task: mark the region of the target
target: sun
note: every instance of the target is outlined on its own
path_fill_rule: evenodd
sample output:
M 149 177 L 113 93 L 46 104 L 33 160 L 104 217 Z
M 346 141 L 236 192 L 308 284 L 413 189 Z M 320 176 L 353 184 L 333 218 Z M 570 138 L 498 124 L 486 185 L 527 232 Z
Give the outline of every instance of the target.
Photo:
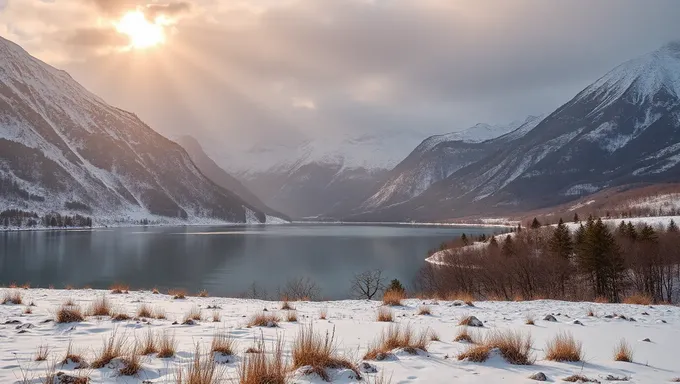
M 165 34 L 163 26 L 159 21 L 151 22 L 147 20 L 143 12 L 137 10 L 126 13 L 115 25 L 118 32 L 127 35 L 130 39 L 131 47 L 137 49 L 143 49 L 153 47 L 161 44 L 165 42 Z

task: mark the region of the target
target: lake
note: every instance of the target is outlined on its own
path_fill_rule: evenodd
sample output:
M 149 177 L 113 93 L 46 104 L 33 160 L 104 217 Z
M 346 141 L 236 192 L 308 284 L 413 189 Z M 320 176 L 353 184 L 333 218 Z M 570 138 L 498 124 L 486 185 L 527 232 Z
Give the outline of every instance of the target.
M 422 266 L 429 250 L 438 247 L 442 242 L 458 238 L 462 233 L 475 234 L 502 232 L 502 228 L 396 225 L 291 224 L 274 226 L 157 227 L 114 228 L 71 231 L 29 231 L 0 233 L 0 285 L 30 282 L 33 287 L 78 287 L 107 288 L 115 282 L 124 282 L 134 289 L 158 287 L 163 292 L 169 288 L 186 288 L 191 294 L 206 288 L 211 295 L 237 296 L 249 291 L 254 282 L 272 296 L 291 279 L 306 277 L 317 283 L 324 299 L 348 298 L 351 276 L 364 270 L 382 269 L 387 279 L 397 278 L 407 286 L 411 284 Z

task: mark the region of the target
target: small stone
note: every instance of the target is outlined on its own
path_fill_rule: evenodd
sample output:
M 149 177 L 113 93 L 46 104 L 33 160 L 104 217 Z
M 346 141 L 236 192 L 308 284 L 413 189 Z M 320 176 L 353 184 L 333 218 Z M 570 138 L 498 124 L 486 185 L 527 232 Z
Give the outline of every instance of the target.
M 21 324 L 21 321 L 17 320 L 9 320 L 3 323 L 4 325 Z
M 643 313 L 640 315 L 649 316 L 649 313 L 645 312 L 641 312 Z
M 533 374 L 528 378 L 530 379 L 538 381 L 547 381 L 547 379 L 546 375 L 542 372 L 538 372 Z
M 366 373 L 375 373 L 378 371 L 377 367 L 367 362 L 363 362 L 360 366 L 360 368 L 361 372 Z
M 631 317 L 627 319 L 629 320 L 628 321 L 632 322 L 636 322 L 636 319 L 632 317 Z
M 578 320 L 573 321 L 573 324 L 578 325 L 579 325 L 583 326 L 584 324 Z
M 605 315 L 604 318 L 611 319 L 615 316 L 612 315 Z
M 546 315 L 543 319 L 544 321 L 553 322 L 557 322 L 557 319 L 552 315 Z
M 650 342 L 652 341 L 648 338 L 646 338 L 641 341 L 645 342 Z

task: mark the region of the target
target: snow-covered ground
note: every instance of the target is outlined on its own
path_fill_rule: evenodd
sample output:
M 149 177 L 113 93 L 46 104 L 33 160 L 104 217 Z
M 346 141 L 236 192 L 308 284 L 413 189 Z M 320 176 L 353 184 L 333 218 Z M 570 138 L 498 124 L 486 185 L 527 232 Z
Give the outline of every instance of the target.
M 680 308 L 672 306 L 581 303 L 542 300 L 527 302 L 475 302 L 474 307 L 454 306 L 454 302 L 408 299 L 403 307 L 393 307 L 395 322 L 402 325 L 410 324 L 417 331 L 431 330 L 437 333 L 441 341 L 431 341 L 427 354 L 411 355 L 401 352 L 386 361 L 368 361 L 394 383 L 530 383 L 528 376 L 539 371 L 545 373 L 550 382 L 560 382 L 567 376 L 579 374 L 605 382 L 607 376 L 626 377 L 630 383 L 663 383 L 680 376 L 680 368 L 676 351 L 680 341 Z M 261 313 L 266 308 L 269 313 L 280 313 L 281 303 L 252 300 L 188 297 L 182 300 L 165 295 L 142 292 L 114 295 L 104 291 L 28 289 L 20 291 L 25 305 L 0 305 L 0 383 L 21 382 L 25 371 L 30 383 L 38 383 L 51 362 L 62 359 L 69 343 L 89 361 L 113 331 L 130 339 L 143 339 L 148 329 L 173 333 L 178 341 L 177 356 L 160 360 L 152 354 L 143 358 L 143 369 L 138 377 L 119 376 L 113 367 L 86 370 L 94 383 L 174 383 L 177 369 L 190 363 L 197 342 L 206 352 L 216 332 L 227 332 L 238 341 L 238 354 L 220 367 L 234 383 L 245 350 L 262 335 L 269 344 L 279 336 L 285 340 L 285 354 L 289 356 L 291 344 L 301 327 L 312 322 L 316 332 L 334 331 L 340 351 L 360 361 L 369 344 L 390 324 L 374 321 L 380 302 L 368 301 L 297 302 L 298 323 L 281 322 L 278 328 L 249 328 L 245 325 L 251 315 Z M 532 335 L 535 364 L 527 366 L 510 365 L 500 358 L 492 358 L 483 364 L 457 360 L 457 356 L 468 345 L 452 341 L 459 330 L 458 321 L 465 315 L 474 315 L 485 324 L 475 332 L 481 336 L 497 330 L 513 329 Z M 70 298 L 85 309 L 95 299 L 105 294 L 116 310 L 133 316 L 142 303 L 166 312 L 167 320 L 113 322 L 107 317 L 89 317 L 81 323 L 57 324 L 51 321 L 60 304 Z M 560 363 L 544 360 L 545 342 L 561 331 L 568 331 L 583 344 L 584 362 Z M 633 347 L 632 363 L 613 362 L 613 351 L 623 337 Z M 204 319 L 194 325 L 172 325 L 175 320 L 180 322 L 193 307 L 201 308 Z M 299 371 L 291 373 L 291 383 L 322 383 L 318 376 L 304 376 Z M 348 371 L 331 371 L 333 382 L 357 382 Z M 35 362 L 33 358 L 39 345 L 50 346 L 47 361 Z M 418 315 L 418 306 L 428 304 L 433 315 Z M 212 322 L 212 310 L 207 307 L 219 307 L 220 322 Z M 76 374 L 72 365 L 60 366 L 56 370 Z M 23 314 L 27 303 L 35 303 L 32 314 Z M 535 325 L 524 325 L 527 315 L 536 318 Z M 541 321 L 547 314 L 554 314 L 557 322 Z M 318 319 L 321 309 L 327 310 L 327 320 Z M 607 317 L 615 313 L 636 321 Z M 591 308 L 596 314 L 592 317 L 586 315 Z M 578 319 L 583 325 L 573 324 Z

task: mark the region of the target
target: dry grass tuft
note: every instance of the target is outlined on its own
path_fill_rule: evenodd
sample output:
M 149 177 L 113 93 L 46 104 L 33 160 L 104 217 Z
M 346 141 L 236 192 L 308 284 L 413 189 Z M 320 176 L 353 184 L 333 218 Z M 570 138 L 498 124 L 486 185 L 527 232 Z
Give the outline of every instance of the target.
M 493 348 L 497 348 L 502 356 L 508 363 L 516 365 L 531 365 L 534 361 L 531 350 L 532 350 L 533 342 L 530 334 L 511 330 L 504 331 L 496 331 L 487 336 L 486 344 Z
M 154 287 L 151 292 L 153 293 L 151 294 L 157 294 L 161 293 L 159 291 L 156 287 Z
M 158 337 L 150 327 L 147 331 L 145 336 L 141 343 L 142 344 L 137 343 L 137 353 L 141 355 L 147 355 L 155 353 L 159 351 L 157 339 Z
M 324 308 L 321 308 L 319 312 L 319 319 L 324 320 L 326 320 L 328 315 L 328 310 L 325 306 Z
M 364 358 L 368 360 L 380 360 L 386 354 L 395 349 L 400 348 L 409 353 L 416 354 L 419 350 L 426 351 L 430 341 L 429 330 L 424 331 L 420 333 L 416 333 L 410 325 L 403 327 L 396 325 L 391 325 L 382 332 L 380 336 L 369 348 Z
M 251 317 L 248 323 L 248 326 L 253 327 L 253 326 L 266 327 L 277 327 L 280 320 L 276 314 L 265 312 L 261 312 L 263 313 L 256 314 Z
M 475 342 L 471 334 L 470 334 L 467 326 L 462 326 L 459 330 L 455 338 L 454 339 L 455 342 L 465 342 L 469 343 L 474 344 Z
M 129 292 L 129 286 L 125 284 L 119 283 L 115 283 L 110 287 L 112 295 L 113 294 L 128 294 Z
M 383 304 L 390 306 L 403 306 L 402 300 L 406 299 L 406 295 L 405 291 L 399 290 L 386 290 L 383 296 Z
M 525 324 L 528 325 L 535 325 L 535 317 L 531 314 L 527 313 L 525 316 Z
M 591 307 L 590 306 L 587 310 L 587 316 L 590 317 L 595 317 L 596 315 L 595 310 Z
M 264 339 L 258 342 L 257 352 L 251 353 L 244 358 L 238 372 L 238 380 L 239 384 L 286 384 L 288 381 L 286 375 L 288 368 L 288 363 L 284 360 L 283 351 L 283 341 L 280 339 L 275 342 L 272 354 L 266 353 Z
M 84 317 L 82 311 L 80 307 L 74 304 L 69 305 L 68 301 L 62 305 L 57 311 L 55 321 L 58 323 L 65 323 L 80 322 L 84 321 Z
M 173 299 L 186 299 L 187 294 L 186 290 L 182 289 L 172 289 L 168 291 L 169 296 L 173 296 Z
M 73 351 L 72 343 L 73 342 L 69 341 L 66 352 L 63 359 L 62 358 L 61 365 L 63 366 L 71 362 L 77 364 L 77 368 L 85 368 L 89 366 L 82 356 L 80 354 Z
M 302 326 L 297 337 L 293 343 L 292 350 L 293 369 L 307 366 L 310 367 L 308 373 L 316 373 L 325 381 L 330 382 L 330 377 L 326 371 L 328 369 L 338 369 L 343 368 L 352 370 L 357 378 L 360 379 L 361 375 L 356 366 L 348 359 L 339 355 L 334 340 L 335 333 L 326 332 L 325 336 L 315 333 L 312 326 Z
M 466 305 L 470 306 L 474 306 L 473 301 L 474 303 L 474 297 L 471 293 L 467 292 L 454 292 L 446 295 L 444 298 L 447 301 L 463 301 Z
M 153 318 L 154 316 L 153 312 L 149 305 L 145 303 L 141 303 L 143 304 L 140 304 L 137 310 L 137 317 L 140 318 Z
M 200 321 L 202 317 L 202 312 L 200 308 L 196 306 L 193 306 L 190 310 L 190 311 L 186 313 L 183 322 L 183 324 L 190 324 L 195 321 Z
M 2 303 L 3 305 L 10 304 L 19 305 L 23 303 L 22 296 L 20 292 L 16 290 L 9 290 L 4 292 Z
M 32 306 L 28 306 L 24 308 L 23 313 L 24 314 L 32 314 L 33 312 L 32 308 L 30 307 Z
M 219 353 L 226 356 L 231 356 L 236 354 L 236 350 L 237 344 L 236 340 L 232 338 L 230 334 L 225 332 L 226 333 L 219 333 L 214 335 L 212 340 L 211 347 L 211 353 Z
M 580 341 L 576 341 L 570 333 L 564 332 L 560 332 L 553 338 L 547 342 L 545 350 L 545 358 L 548 360 L 562 362 L 575 362 L 582 361 L 583 356 L 582 349 L 582 344 Z
M 213 310 L 212 315 L 212 321 L 215 322 L 220 322 L 221 320 L 221 315 L 219 311 L 220 310 Z
M 288 300 L 284 300 L 281 307 L 281 310 L 295 310 L 295 309 L 292 305 Z
M 421 305 L 418 309 L 418 315 L 431 315 L 431 309 L 429 306 L 425 305 Z
M 376 321 L 381 322 L 392 322 L 394 317 L 393 312 L 390 308 L 386 307 L 379 307 L 377 312 Z
M 115 328 L 108 339 L 109 340 L 105 340 L 102 349 L 95 356 L 95 358 L 91 365 L 92 368 L 97 369 L 104 367 L 114 359 L 123 356 L 129 351 L 134 351 L 134 349 L 130 349 L 128 345 L 128 341 L 127 337 L 117 337 L 117 331 Z
M 433 341 L 439 342 L 441 340 L 439 335 L 436 331 L 432 330 L 430 332 L 430 340 Z
M 74 306 L 75 304 L 75 300 L 74 302 L 73 298 L 69 297 L 64 303 L 64 305 L 70 306 Z
M 157 357 L 162 358 L 169 358 L 174 356 L 177 348 L 177 342 L 174 335 L 167 332 L 163 332 L 158 336 L 157 340 L 157 344 L 158 350 Z
M 458 360 L 467 360 L 473 362 L 479 363 L 484 362 L 489 358 L 490 352 L 492 348 L 486 344 L 480 344 L 478 345 L 471 345 L 464 351 L 457 356 Z
M 132 319 L 132 317 L 126 313 L 124 312 L 119 312 L 120 308 L 116 309 L 112 309 L 111 312 L 111 317 L 112 321 L 120 322 L 121 321 L 128 321 Z
M 34 361 L 46 361 L 49 354 L 50 349 L 48 345 L 45 345 L 41 344 L 37 349 L 36 353 L 34 357 Z
M 109 301 L 105 295 L 101 295 L 93 300 L 89 308 L 85 313 L 89 316 L 110 316 L 111 312 L 111 305 Z
M 191 363 L 179 369 L 176 374 L 175 382 L 178 384 L 215 384 L 223 382 L 224 371 L 218 367 L 215 361 L 210 354 L 202 355 L 200 345 L 196 344 L 195 352 Z
M 153 311 L 153 316 L 155 319 L 164 320 L 167 318 L 165 309 L 161 307 L 155 307 Z
M 605 304 L 610 302 L 608 298 L 601 296 L 599 296 L 594 299 L 595 304 L 596 303 Z
M 625 339 L 621 339 L 615 350 L 614 355 L 614 360 L 621 362 L 633 362 L 633 352 L 631 347 Z
M 202 290 L 198 293 L 198 297 L 205 298 L 209 297 L 209 294 L 207 290 L 204 289 Z
M 575 375 L 572 375 L 567 377 L 561 380 L 568 382 L 591 383 L 589 382 L 595 383 L 599 383 L 599 381 L 595 379 L 591 379 L 583 375 L 579 374 Z
M 286 316 L 286 321 L 289 322 L 297 322 L 298 320 L 297 311 L 293 310 L 289 311 L 287 311 Z
M 119 369 L 120 375 L 125 376 L 137 376 L 140 371 L 141 371 L 142 367 L 140 356 L 133 352 L 129 356 L 122 358 L 123 367 Z M 135 350 L 138 348 L 136 347 L 133 349 Z
M 636 294 L 627 297 L 622 301 L 626 304 L 648 305 L 652 305 L 653 301 L 652 297 L 647 295 L 641 294 Z

